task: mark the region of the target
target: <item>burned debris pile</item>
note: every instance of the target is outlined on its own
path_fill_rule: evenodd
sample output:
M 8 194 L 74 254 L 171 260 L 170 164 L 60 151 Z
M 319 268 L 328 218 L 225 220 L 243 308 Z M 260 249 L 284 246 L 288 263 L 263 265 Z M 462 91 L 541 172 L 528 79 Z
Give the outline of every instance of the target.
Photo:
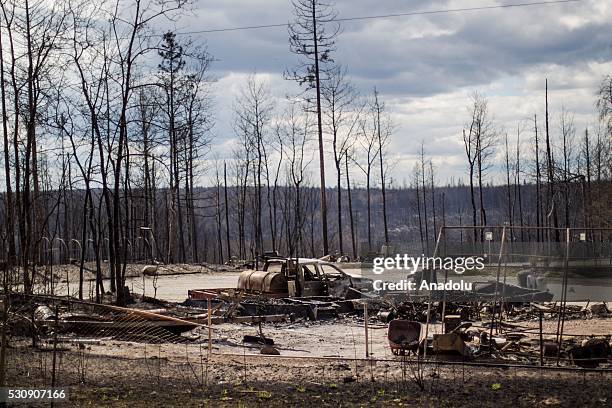
M 68 297 L 12 293 L 4 298 L 9 300 L 8 328 L 12 336 L 32 337 L 34 345 L 39 340 L 82 343 L 110 340 L 146 343 L 208 343 L 209 351 L 223 347 L 231 353 L 233 348 L 246 344 L 263 354 L 276 355 L 293 350 L 287 345 L 289 336 L 305 336 L 291 344 L 304 344 L 304 350 L 328 342 L 337 341 L 335 331 L 342 327 L 362 327 L 365 332 L 366 358 L 372 358 L 373 354 L 368 352 L 368 340 L 375 338 L 393 358 L 413 357 L 427 361 L 457 361 L 514 365 L 557 366 L 610 369 L 612 333 L 590 332 L 587 327 L 578 333 L 568 329 L 570 322 L 604 321 L 612 317 L 609 305 L 602 303 L 575 304 L 550 301 L 549 293 L 498 282 L 477 284 L 472 291 L 415 293 L 374 291 L 371 279 L 345 273 L 337 264 L 315 259 L 272 258 L 266 261 L 261 270 L 241 271 L 235 288 L 192 289 L 183 303 L 168 302 L 130 293 L 131 304 L 125 307 L 83 301 Z M 313 325 L 329 325 L 329 330 L 316 340 L 310 340 L 308 330 Z M 270 336 L 270 331 L 284 329 L 288 331 L 277 338 Z M 232 337 L 222 334 L 227 326 L 234 330 Z
M 388 295 L 373 298 L 345 299 L 321 296 L 311 297 L 279 298 L 228 290 L 196 292 L 183 304 L 164 302 L 148 303 L 146 298 L 128 308 L 96 304 L 64 298 L 44 296 L 11 296 L 11 312 L 8 324 L 11 334 L 55 342 L 82 343 L 110 340 L 151 343 L 204 343 L 206 327 L 218 327 L 224 323 L 245 324 L 243 342 L 258 346 L 263 354 L 282 354 L 272 338 L 264 334 L 266 323 L 279 327 L 301 325 L 307 327 L 310 323 L 360 325 L 364 323 L 380 328 L 384 326 L 389 349 L 393 355 L 454 361 L 489 362 L 528 365 L 558 365 L 588 368 L 609 368 L 611 360 L 611 336 L 598 336 L 550 331 L 548 327 L 555 326 L 562 311 L 567 321 L 612 318 L 606 303 L 600 303 L 583 306 L 568 306 L 564 312 L 557 303 L 509 303 L 493 308 L 490 302 L 427 302 L 398 299 Z M 196 299 L 206 293 L 211 299 Z M 224 340 L 214 337 L 216 343 Z

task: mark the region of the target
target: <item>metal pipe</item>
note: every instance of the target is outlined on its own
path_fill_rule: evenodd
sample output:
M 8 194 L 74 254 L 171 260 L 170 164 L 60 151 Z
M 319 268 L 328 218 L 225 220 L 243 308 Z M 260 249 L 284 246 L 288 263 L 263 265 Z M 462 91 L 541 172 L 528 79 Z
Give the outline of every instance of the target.
M 500 273 L 501 266 L 503 255 L 504 246 L 506 234 L 506 226 L 504 226 L 502 230 L 502 235 L 501 239 L 499 256 L 495 287 L 495 293 L 494 298 L 493 307 L 491 315 L 491 323 L 489 337 L 489 354 L 493 353 L 492 352 L 493 332 L 493 328 L 495 320 L 495 309 L 497 304 L 498 288 Z
M 612 374 L 612 369 L 595 368 L 591 369 L 577 367 L 547 366 L 520 364 L 489 363 L 485 362 L 447 361 L 432 359 L 428 360 L 422 359 L 407 359 L 403 360 L 408 363 L 433 364 L 442 366 L 444 365 L 453 366 L 460 365 L 465 366 L 482 367 L 499 368 L 530 369 L 553 371 L 562 371 L 592 373 L 596 372 Z M 381 362 L 398 363 L 402 363 L 402 360 L 390 359 L 371 359 L 335 356 L 296 356 L 276 355 L 246 354 L 246 357 L 253 358 L 291 359 L 302 360 L 341 361 L 351 361 L 376 363 Z M 213 353 L 213 356 L 245 357 L 245 354 L 231 353 Z
M 368 307 L 367 303 L 364 303 L 364 319 L 365 339 L 365 354 L 366 358 L 369 358 L 369 351 L 368 330 Z
M 431 310 L 432 296 L 432 292 L 433 291 L 429 290 L 428 297 L 428 302 L 426 323 L 424 341 L 425 342 L 424 347 L 424 359 L 427 355 L 427 351 L 428 331 L 430 322 Z M 436 243 L 433 254 L 434 259 L 437 255 L 440 241 L 444 228 L 445 227 L 441 227 L 439 231 Z M 430 285 L 433 279 L 434 268 L 432 268 L 430 272 Z

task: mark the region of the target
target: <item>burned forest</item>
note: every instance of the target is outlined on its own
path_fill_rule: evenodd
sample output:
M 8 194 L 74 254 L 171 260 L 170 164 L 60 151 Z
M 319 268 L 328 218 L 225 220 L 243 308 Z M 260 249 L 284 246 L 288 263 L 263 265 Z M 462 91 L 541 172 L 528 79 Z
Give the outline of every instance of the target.
M 2 148 L 0 179 L 0 403 L 132 406 L 471 406 L 604 406 L 612 400 L 612 56 L 603 43 L 611 10 L 603 1 L 473 2 L 458 9 L 449 1 L 402 6 L 358 1 L 288 0 L 217 2 L 190 0 L 1 0 L 0 5 L 0 84 Z

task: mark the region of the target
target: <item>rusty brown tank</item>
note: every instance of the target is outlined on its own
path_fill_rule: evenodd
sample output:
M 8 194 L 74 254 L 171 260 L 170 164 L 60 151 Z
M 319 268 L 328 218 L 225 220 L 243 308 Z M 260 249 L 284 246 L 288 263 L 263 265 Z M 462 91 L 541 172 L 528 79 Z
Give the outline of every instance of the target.
M 241 273 L 238 280 L 238 288 L 250 292 L 277 294 L 284 294 L 288 293 L 288 282 L 286 277 L 280 272 L 247 270 Z

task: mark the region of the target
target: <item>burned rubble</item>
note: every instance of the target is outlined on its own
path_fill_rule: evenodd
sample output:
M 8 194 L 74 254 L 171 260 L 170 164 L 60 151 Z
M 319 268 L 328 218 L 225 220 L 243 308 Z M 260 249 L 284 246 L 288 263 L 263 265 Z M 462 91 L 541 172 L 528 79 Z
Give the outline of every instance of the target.
M 397 357 L 430 358 L 440 361 L 502 362 L 509 364 L 575 366 L 585 368 L 610 367 L 611 349 L 611 336 L 563 333 L 563 329 L 552 332 L 543 327 L 556 322 L 612 318 L 608 304 L 602 302 L 583 305 L 564 304 L 559 302 L 541 301 L 541 292 L 515 286 L 490 283 L 476 286 L 472 292 L 427 293 L 415 295 L 374 291 L 366 278 L 350 276 L 336 265 L 326 261 L 302 259 L 273 259 L 264 264 L 261 271 L 248 270 L 240 273 L 236 288 L 198 289 L 189 290 L 187 299 L 181 303 L 158 300 L 132 293 L 133 304 L 126 308 L 55 296 L 14 294 L 9 301 L 14 311 L 10 320 L 15 334 L 61 342 L 74 342 L 82 344 L 98 340 L 118 340 L 151 343 L 208 343 L 210 349 L 222 345 L 239 348 L 243 343 L 263 354 L 274 355 L 285 353 L 284 339 L 275 339 L 267 333 L 272 328 L 306 327 L 310 324 L 364 326 L 366 334 L 371 328 L 384 329 L 389 350 Z M 244 335 L 231 340 L 212 334 L 225 324 L 242 324 Z M 503 301 L 496 299 L 496 294 L 503 291 L 506 296 Z

